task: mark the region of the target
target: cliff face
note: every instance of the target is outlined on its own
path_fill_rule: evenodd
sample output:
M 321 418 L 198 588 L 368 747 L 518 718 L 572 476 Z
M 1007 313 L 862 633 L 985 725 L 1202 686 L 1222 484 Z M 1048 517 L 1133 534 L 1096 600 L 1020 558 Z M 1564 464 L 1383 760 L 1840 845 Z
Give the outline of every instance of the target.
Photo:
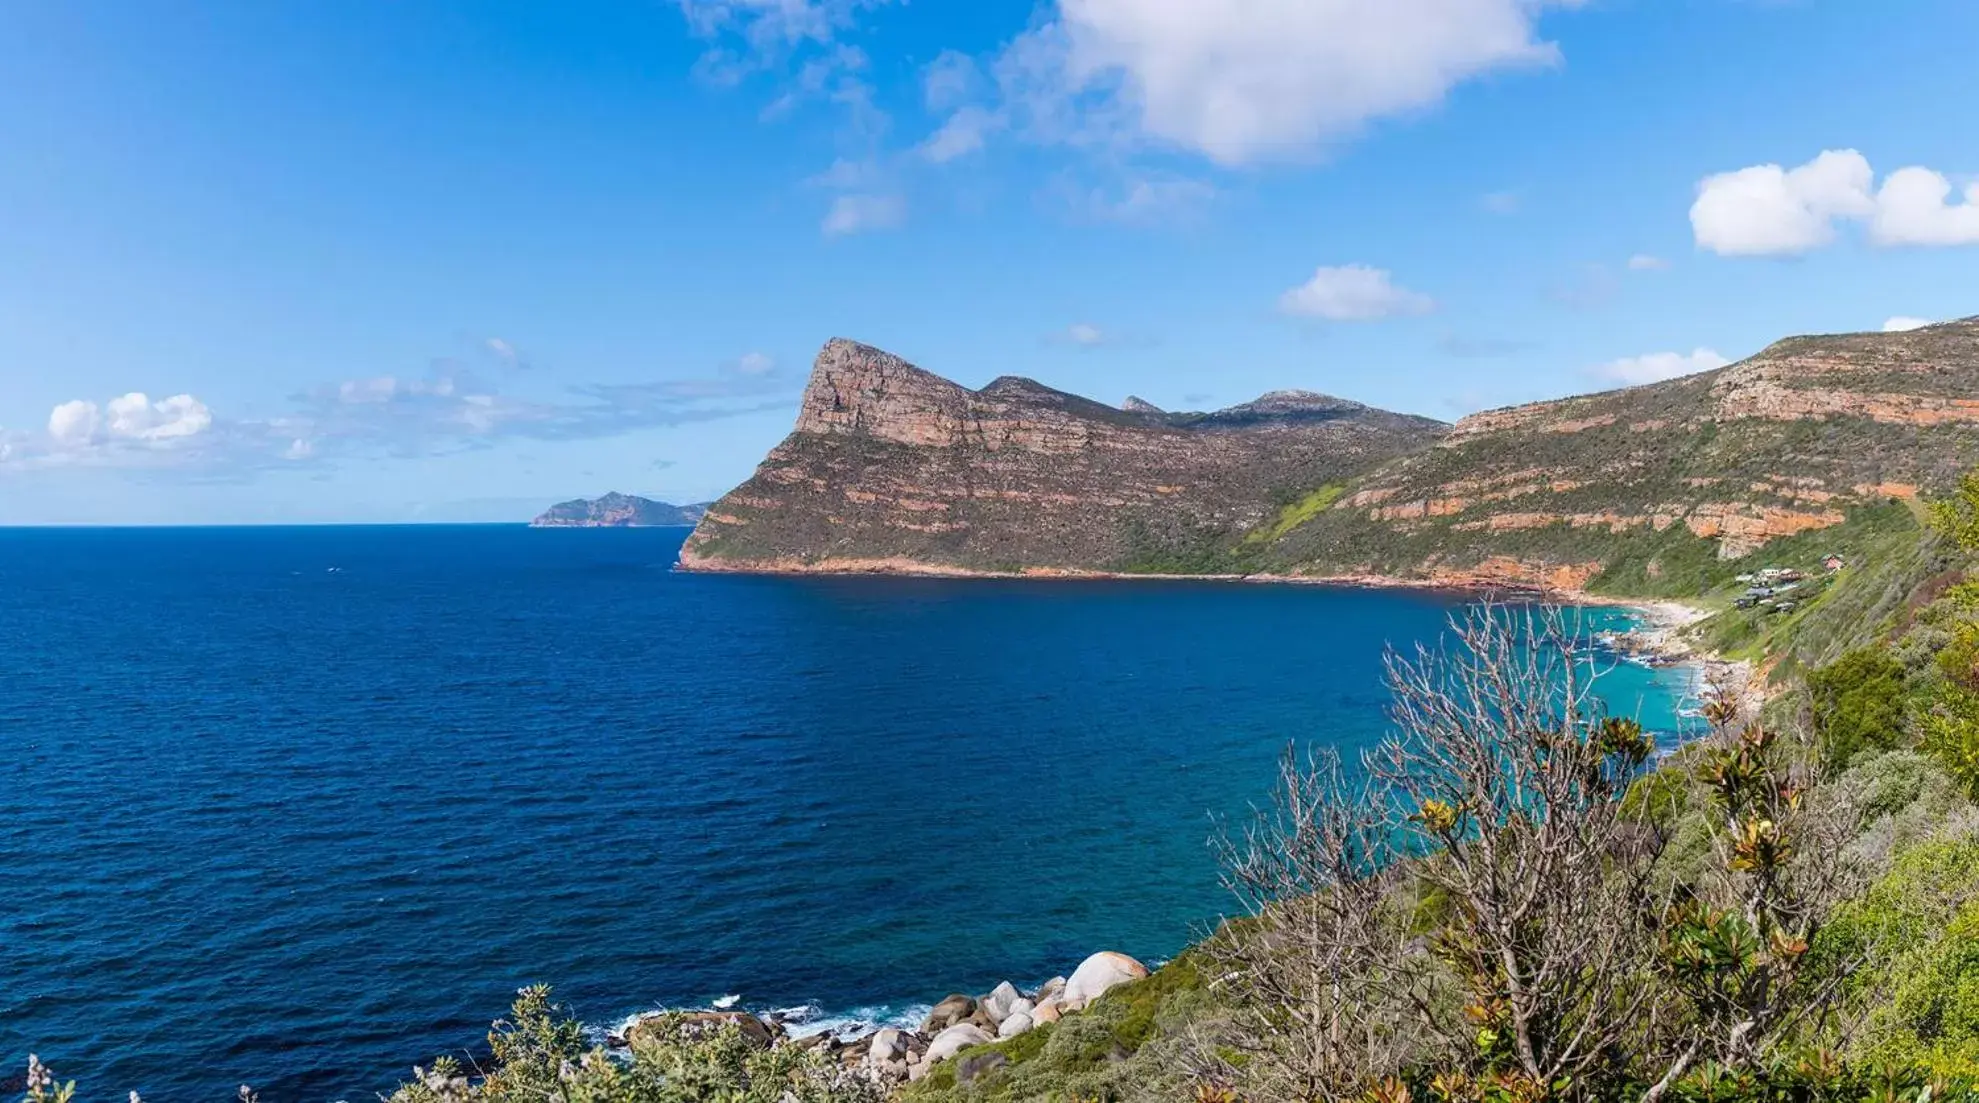
M 595 500 L 578 499 L 557 504 L 535 519 L 531 527 L 662 527 L 694 525 L 706 511 L 704 505 L 681 506 L 618 493 L 609 493 Z
M 1273 545 L 1270 560 L 1280 570 L 1418 575 L 1512 562 L 1536 578 L 1568 568 L 1591 580 L 1621 556 L 1637 555 L 1653 566 L 1658 550 L 1691 555 L 1702 540 L 1718 558 L 1741 558 L 1781 538 L 1840 526 L 1858 509 L 1943 489 L 1979 459 L 1979 319 L 1899 333 L 1790 338 L 1735 366 L 1658 384 L 1481 413 L 1462 420 L 1438 445 L 1371 470 L 1332 510 Z
M 683 551 L 683 565 L 700 569 L 870 569 L 927 567 L 977 571 L 1030 569 L 1210 571 L 1223 549 L 1302 494 L 1434 441 L 1447 426 L 1317 395 L 1289 393 L 1216 414 L 1167 414 L 1142 403 L 1120 410 L 1011 376 L 973 392 L 869 346 L 833 340 L 819 356 L 792 434 L 770 454 L 749 481 L 712 507 Z
M 835 340 L 821 353 L 794 431 L 745 484 L 711 509 L 682 553 L 685 566 L 701 569 L 1252 572 L 1585 586 L 1627 559 L 1654 576 L 1665 561 L 1742 557 L 1783 538 L 1841 527 L 1857 511 L 1941 489 L 1979 462 L 1979 318 L 1906 333 L 1791 338 L 1738 365 L 1664 383 L 1480 413 L 1451 427 L 1306 392 L 1281 392 L 1214 414 L 1172 414 L 1135 399 L 1120 410 L 1009 376 L 973 392 L 870 347 Z

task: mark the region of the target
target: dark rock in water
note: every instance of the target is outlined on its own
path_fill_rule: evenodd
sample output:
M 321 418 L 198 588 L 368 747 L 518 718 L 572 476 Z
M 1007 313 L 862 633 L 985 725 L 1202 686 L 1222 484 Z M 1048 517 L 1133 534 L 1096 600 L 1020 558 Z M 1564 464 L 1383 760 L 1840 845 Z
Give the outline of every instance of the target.
M 594 500 L 577 499 L 555 505 L 532 522 L 532 527 L 682 527 L 697 524 L 706 511 L 706 505 L 677 506 L 672 504 L 614 492 Z
M 971 997 L 961 994 L 951 994 L 933 1008 L 922 1025 L 922 1033 L 932 1035 L 940 1032 L 948 1027 L 967 1020 L 978 1011 L 976 1001 Z

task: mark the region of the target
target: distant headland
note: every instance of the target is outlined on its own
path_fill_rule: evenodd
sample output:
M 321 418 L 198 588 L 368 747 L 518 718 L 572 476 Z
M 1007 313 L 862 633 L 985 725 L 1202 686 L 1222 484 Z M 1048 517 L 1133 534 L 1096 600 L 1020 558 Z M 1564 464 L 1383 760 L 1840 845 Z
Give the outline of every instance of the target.
M 530 526 L 541 528 L 668 527 L 683 527 L 696 525 L 707 510 L 707 504 L 677 505 L 612 491 L 596 499 L 575 499 L 554 505 L 532 521 Z

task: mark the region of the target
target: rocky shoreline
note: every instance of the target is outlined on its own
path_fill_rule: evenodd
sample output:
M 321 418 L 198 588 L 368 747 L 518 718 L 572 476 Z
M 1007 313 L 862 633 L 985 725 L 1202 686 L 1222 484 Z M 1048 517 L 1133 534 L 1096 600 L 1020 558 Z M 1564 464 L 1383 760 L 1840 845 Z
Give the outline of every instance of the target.
M 759 1015 L 746 1011 L 716 1008 L 689 1011 L 653 1012 L 636 1016 L 608 1036 L 607 1043 L 616 1048 L 632 1047 L 651 1031 L 684 1031 L 692 1033 L 735 1028 L 748 1044 L 766 1049 L 785 1046 L 817 1051 L 834 1059 L 848 1074 L 885 1086 L 921 1080 L 939 1063 L 956 1058 L 963 1050 L 1018 1036 L 1068 1015 L 1077 1015 L 1111 989 L 1151 975 L 1147 967 L 1127 954 L 1105 951 L 1088 956 L 1068 977 L 1056 977 L 1028 992 L 1007 981 L 978 997 L 955 992 L 936 1003 L 915 1030 L 888 1025 L 865 1031 L 802 1031 L 802 1023 L 780 1014 Z M 965 1084 L 1002 1068 L 1008 1059 L 992 1051 L 964 1057 L 956 1067 L 956 1082 Z

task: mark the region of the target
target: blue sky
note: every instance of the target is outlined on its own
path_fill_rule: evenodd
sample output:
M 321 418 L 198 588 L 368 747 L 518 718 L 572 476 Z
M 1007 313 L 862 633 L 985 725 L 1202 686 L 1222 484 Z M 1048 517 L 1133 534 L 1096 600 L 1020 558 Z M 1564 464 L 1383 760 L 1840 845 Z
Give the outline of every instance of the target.
M 1296 386 L 1449 419 L 1481 408 L 1646 380 L 1749 355 L 1777 336 L 1979 314 L 1979 154 L 1968 49 L 1979 37 L 1979 6 L 1964 0 L 924 0 L 660 0 L 547 4 L 493 0 L 175 5 L 0 1 L 0 523 L 163 523 L 521 519 L 552 499 L 617 489 L 681 501 L 711 498 L 742 479 L 788 428 L 811 355 L 833 335 L 873 342 L 972 386 L 1012 373 L 1115 402 L 1135 393 L 1167 407 L 1213 407 Z

